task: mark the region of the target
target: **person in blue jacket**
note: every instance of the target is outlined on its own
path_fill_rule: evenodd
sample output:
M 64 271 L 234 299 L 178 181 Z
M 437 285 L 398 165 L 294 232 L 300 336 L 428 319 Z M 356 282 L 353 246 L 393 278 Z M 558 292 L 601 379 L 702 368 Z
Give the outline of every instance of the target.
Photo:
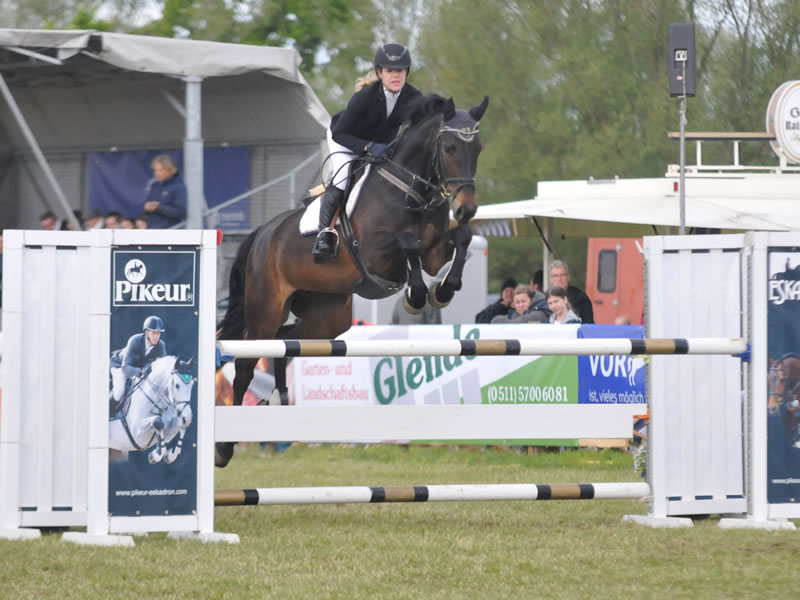
M 147 216 L 148 229 L 169 229 L 185 220 L 187 211 L 187 193 L 184 183 L 179 176 L 178 168 L 171 156 L 167 155 L 158 155 L 151 163 L 154 176 L 148 183 L 145 189 L 145 199 L 143 210 Z
M 330 129 L 329 147 L 333 181 L 327 187 L 321 199 L 318 225 L 319 231 L 312 253 L 316 264 L 329 263 L 335 259 L 338 242 L 338 236 L 331 225 L 343 198 L 349 174 L 349 160 L 367 155 L 384 160 L 390 156 L 390 144 L 396 136 L 401 125 L 406 120 L 410 101 L 422 95 L 420 91 L 406 82 L 411 65 L 411 57 L 408 49 L 397 43 L 388 43 L 378 49 L 374 61 L 374 72 L 377 77 L 374 81 L 363 87 L 352 96 L 346 109 L 333 117 Z
M 163 319 L 155 315 L 151 315 L 143 322 L 143 333 L 136 334 L 130 337 L 125 348 L 113 352 L 111 356 L 110 369 L 112 382 L 111 403 L 112 409 L 110 415 L 113 417 L 117 407 L 121 404 L 130 391 L 133 377 L 146 377 L 147 366 L 155 360 L 166 355 L 166 346 L 161 337 L 165 330 Z

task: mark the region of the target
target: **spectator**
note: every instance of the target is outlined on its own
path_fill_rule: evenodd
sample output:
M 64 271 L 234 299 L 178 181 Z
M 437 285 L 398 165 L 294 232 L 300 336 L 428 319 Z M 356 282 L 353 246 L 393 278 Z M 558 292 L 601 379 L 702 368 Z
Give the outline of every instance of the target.
M 615 321 L 615 325 L 631 325 L 631 321 L 630 320 L 627 316 L 623 315 L 620 315 L 616 317 Z
M 575 286 L 569 285 L 570 278 L 569 271 L 567 264 L 560 260 L 556 260 L 551 263 L 550 274 L 550 287 L 561 287 L 565 289 L 571 307 L 583 323 L 588 324 L 594 323 L 593 310 L 591 301 L 585 293 Z
M 39 218 L 42 229 L 51 231 L 57 229 L 58 222 L 55 216 L 52 212 L 48 210 L 41 214 Z
M 120 228 L 123 229 L 135 229 L 136 227 L 133 219 L 127 217 L 123 217 L 120 222 Z
M 520 323 L 533 322 L 546 323 L 550 313 L 545 297 L 542 293 L 531 290 L 529 286 L 524 284 L 520 284 L 514 289 L 512 299 L 512 307 L 506 315 L 499 315 L 490 322 L 495 323 L 505 323 L 509 322 Z
M 552 313 L 549 320 L 550 323 L 564 324 L 581 323 L 580 319 L 572 310 L 568 298 L 568 294 L 565 288 L 558 286 L 553 286 L 549 292 L 547 299 L 548 305 Z
M 122 215 L 118 212 L 112 211 L 105 215 L 104 222 L 104 229 L 116 229 L 120 228 L 120 223 L 122 219 Z
M 134 222 L 136 229 L 147 229 L 147 214 L 143 213 L 137 217 Z
M 477 323 L 490 323 L 495 316 L 502 315 L 507 315 L 512 303 L 514 289 L 517 287 L 517 281 L 513 278 L 507 278 L 501 285 L 500 297 L 496 302 L 491 304 L 476 315 L 475 319 Z
M 60 230 L 69 231 L 74 231 L 75 229 L 71 221 L 65 218 L 61 223 Z M 73 210 L 73 214 L 80 227 L 80 230 L 83 230 L 84 224 L 82 213 L 79 209 Z
M 104 226 L 104 218 L 97 211 L 93 209 L 89 209 L 88 215 L 83 227 L 87 230 L 98 229 L 102 229 Z
M 543 269 L 538 269 L 532 274 L 530 282 L 530 287 L 532 291 L 544 292 L 543 281 Z
M 187 202 L 187 195 L 185 186 L 178 173 L 178 169 L 171 156 L 163 154 L 156 157 L 151 164 L 155 176 L 148 183 L 145 190 L 146 197 L 143 208 L 148 217 L 148 228 L 155 229 L 167 229 L 180 223 L 186 218 Z
M 412 314 L 407 312 L 403 305 L 405 290 L 399 296 L 393 310 L 392 319 L 392 324 L 398 325 L 431 324 L 441 324 L 441 310 L 432 306 L 427 302 L 423 310 L 418 314 Z

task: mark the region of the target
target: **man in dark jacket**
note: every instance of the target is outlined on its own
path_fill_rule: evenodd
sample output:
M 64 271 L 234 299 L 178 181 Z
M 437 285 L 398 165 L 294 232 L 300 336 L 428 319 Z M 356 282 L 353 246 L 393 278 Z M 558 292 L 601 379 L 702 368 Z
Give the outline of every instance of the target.
M 125 348 L 111 353 L 110 367 L 112 382 L 112 399 L 111 417 L 115 412 L 114 408 L 120 404 L 130 390 L 132 377 L 146 377 L 146 367 L 158 358 L 166 356 L 166 346 L 161 336 L 165 329 L 163 321 L 160 317 L 153 315 L 144 320 L 143 333 L 136 334 L 130 337 Z
M 495 302 L 488 306 L 476 315 L 475 320 L 476 323 L 490 323 L 497 315 L 508 315 L 509 311 L 511 310 L 514 290 L 517 286 L 517 281 L 510 277 L 502 282 L 500 293 L 500 298 Z
M 177 167 L 171 156 L 167 155 L 159 155 L 151 163 L 154 175 L 146 187 L 146 197 L 143 208 L 144 213 L 147 214 L 148 229 L 165 229 L 170 228 L 185 220 L 187 211 L 187 195 L 184 183 L 180 178 Z
M 409 103 L 412 99 L 421 96 L 421 92 L 406 82 L 411 64 L 411 58 L 408 49 L 401 45 L 392 43 L 383 45 L 376 53 L 374 64 L 377 81 L 363 87 L 352 96 L 346 109 L 334 117 L 330 130 L 329 143 L 330 158 L 333 180 L 321 198 L 319 218 L 319 232 L 312 253 L 317 264 L 331 263 L 336 257 L 338 237 L 334 229 L 330 227 L 336 213 L 342 203 L 349 172 L 349 161 L 367 155 L 380 159 L 388 158 L 390 152 L 389 143 L 393 141 L 402 123 L 406 120 Z
M 557 287 L 566 288 L 568 301 L 572 309 L 581 320 L 583 324 L 593 324 L 594 322 L 592 302 L 586 294 L 580 289 L 575 286 L 569 285 L 570 278 L 569 273 L 569 269 L 566 263 L 560 260 L 555 260 L 551 263 L 550 272 L 550 288 Z

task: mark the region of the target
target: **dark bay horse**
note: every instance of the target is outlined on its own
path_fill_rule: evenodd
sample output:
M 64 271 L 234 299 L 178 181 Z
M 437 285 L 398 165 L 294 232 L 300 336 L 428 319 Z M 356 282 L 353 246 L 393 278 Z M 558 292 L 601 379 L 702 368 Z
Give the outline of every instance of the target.
M 344 213 L 339 219 L 340 248 L 333 264 L 315 265 L 311 252 L 315 236 L 298 233 L 303 208 L 281 214 L 252 232 L 241 244 L 231 270 L 229 306 L 217 333 L 217 339 L 333 339 L 352 325 L 352 293 L 369 298 L 381 298 L 396 293 L 408 282 L 403 304 L 409 312 L 422 312 L 427 301 L 438 308 L 447 305 L 461 285 L 461 279 L 472 232 L 467 224 L 478 209 L 474 181 L 480 151 L 479 122 L 488 106 L 488 96 L 481 104 L 469 110 L 457 110 L 452 100 L 433 95 L 418 99 L 395 142 L 391 159 L 385 160 L 366 159 L 371 171 L 361 186 L 358 204 L 351 221 Z M 234 383 L 234 405 L 240 405 L 253 376 L 256 359 L 237 359 Z M 276 394 L 282 404 L 288 403 L 285 372 L 287 359 L 275 359 Z M 233 443 L 216 444 L 216 466 L 226 466 L 233 454 Z M 449 261 L 453 261 L 443 278 L 426 287 L 421 270 L 435 276 Z M 294 324 L 285 324 L 290 310 L 298 318 Z M 458 226 L 449 230 L 451 209 Z

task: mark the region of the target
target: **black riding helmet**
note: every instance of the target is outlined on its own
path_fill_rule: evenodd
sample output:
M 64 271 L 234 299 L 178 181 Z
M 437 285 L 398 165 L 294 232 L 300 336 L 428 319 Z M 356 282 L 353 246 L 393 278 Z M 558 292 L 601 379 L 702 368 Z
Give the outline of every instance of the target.
M 405 69 L 410 69 L 411 63 L 411 58 L 410 53 L 407 48 L 400 44 L 392 43 L 383 45 L 379 48 L 376 54 L 374 63 L 376 68 Z

